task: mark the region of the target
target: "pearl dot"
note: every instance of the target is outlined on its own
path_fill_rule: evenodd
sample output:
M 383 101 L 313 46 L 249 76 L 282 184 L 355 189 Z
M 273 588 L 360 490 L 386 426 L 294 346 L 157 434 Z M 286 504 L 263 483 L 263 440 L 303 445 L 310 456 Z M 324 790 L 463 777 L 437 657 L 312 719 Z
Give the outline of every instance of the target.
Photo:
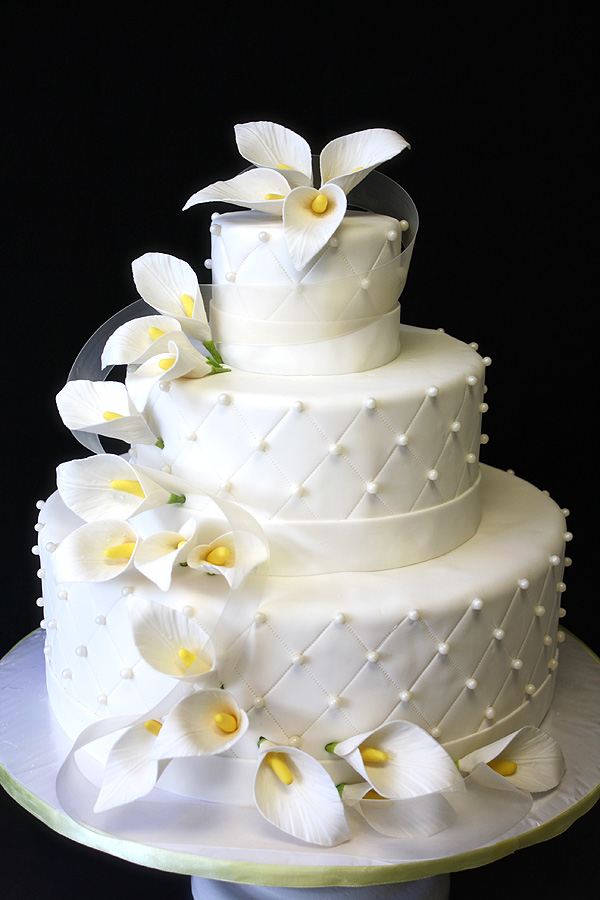
M 38 545 L 35 545 L 31 547 L 31 553 L 34 555 L 39 555 L 40 553 L 40 549 Z
M 400 223 L 400 227 L 403 232 L 408 230 L 410 226 L 409 227 L 409 223 L 407 220 L 403 219 L 404 220 L 400 220 L 399 225 Z
M 450 427 L 450 431 L 454 433 L 458 433 L 461 429 L 461 423 L 457 421 L 456 421 L 452 423 Z
M 44 605 L 44 598 L 42 597 L 38 597 L 35 602 L 38 607 L 43 607 Z
M 492 707 L 488 707 L 485 712 L 485 714 L 486 718 L 490 720 L 494 719 L 496 715 L 496 710 Z
M 484 434 L 482 433 L 480 437 L 480 444 L 482 445 L 486 445 L 488 444 L 490 439 L 488 434 Z
M 363 290 L 368 290 L 370 287 L 370 280 L 367 278 L 365 278 L 361 280 L 360 285 Z
M 236 278 L 236 273 L 232 271 L 230 271 L 225 274 L 225 280 L 231 283 L 235 282 Z
M 534 607 L 534 615 L 537 617 L 543 617 L 546 611 L 545 607 L 541 605 L 538 605 Z
M 498 628 L 494 630 L 493 635 L 495 639 L 500 641 L 504 639 L 505 635 L 505 631 L 501 628 Z
M 330 445 L 328 449 L 330 454 L 336 456 L 341 454 L 342 450 L 341 445 L 335 443 Z
M 133 593 L 135 591 L 134 590 L 133 586 L 124 586 L 121 590 L 121 595 L 123 596 L 127 596 Z
M 556 588 L 558 593 L 563 593 L 567 590 L 567 585 L 563 582 L 559 582 Z
M 49 657 L 52 655 L 52 647 L 49 645 L 47 643 L 44 647 L 43 651 L 46 656 Z
M 214 235 L 219 235 L 221 232 L 221 226 L 215 222 L 213 221 L 209 228 L 210 233 Z
M 55 619 L 51 619 L 46 621 L 46 629 L 49 630 L 56 630 L 57 628 L 57 622 Z
M 87 649 L 84 645 L 80 645 L 76 647 L 75 652 L 78 657 L 83 658 L 87 656 Z
M 570 567 L 572 564 L 572 559 L 569 557 L 565 557 L 564 563 L 565 567 Z
M 171 383 L 168 381 L 160 381 L 159 384 L 159 389 L 164 392 L 168 392 L 169 391 L 171 387 Z
M 183 615 L 187 617 L 188 618 L 190 618 L 194 616 L 195 610 L 193 606 L 189 605 L 184 605 L 184 606 L 181 611 Z
M 263 624 L 266 620 L 266 616 L 264 613 L 260 612 L 256 612 L 253 617 L 254 623 L 258 625 Z
M 106 623 L 106 617 L 103 615 L 99 615 L 95 617 L 95 623 L 99 626 L 104 626 Z
M 190 431 L 192 432 L 188 432 L 185 436 L 186 440 L 191 441 L 196 441 L 197 439 L 197 435 L 195 431 Z
M 427 390 L 426 394 L 431 398 L 437 397 L 439 394 L 439 388 L 436 386 L 430 386 Z
M 416 609 L 411 609 L 408 613 L 408 618 L 412 621 L 418 621 L 420 618 L 420 614 L 418 610 Z
M 397 437 L 396 442 L 398 446 L 406 446 L 408 443 L 408 437 L 406 434 L 402 434 Z
M 101 705 L 106 705 L 108 701 L 108 698 L 106 694 L 99 694 L 97 697 L 97 702 Z
M 484 357 L 483 356 L 482 362 L 485 367 L 489 367 L 492 363 L 492 359 L 488 356 Z
M 434 726 L 431 730 L 430 732 L 431 736 L 435 738 L 439 738 L 441 735 L 441 728 L 438 726 Z
M 45 619 L 41 619 L 39 624 L 40 628 L 44 630 L 46 629 L 46 621 Z
M 334 622 L 337 624 L 344 624 L 346 621 L 346 617 L 343 613 L 339 612 L 334 616 Z
M 68 680 L 72 678 L 72 672 L 70 669 L 66 668 L 61 673 L 63 678 Z
M 561 607 L 559 610 L 558 615 L 559 619 L 565 617 L 567 613 L 565 609 Z
M 302 412 L 304 409 L 304 405 L 302 401 L 298 400 L 293 403 L 292 407 L 294 411 L 298 412 Z
M 477 456 L 473 453 L 468 453 L 466 457 L 466 462 L 469 464 L 473 464 L 477 462 Z
M 292 661 L 294 665 L 300 665 L 304 662 L 304 658 L 303 654 L 297 654 L 293 656 Z
M 489 409 L 489 404 L 485 402 L 481 402 L 483 403 L 480 403 L 478 408 L 480 413 L 486 413 Z
M 228 394 L 224 393 L 223 393 L 218 396 L 218 403 L 223 406 L 228 406 L 231 402 L 231 398 Z
M 37 532 L 41 532 L 45 526 L 45 523 L 41 523 L 39 522 L 34 525 L 34 530 Z
M 120 677 L 125 680 L 133 678 L 133 670 L 129 667 L 125 667 L 120 670 Z
M 465 681 L 465 687 L 469 690 L 473 691 L 477 688 L 478 684 L 477 680 L 474 678 L 470 678 Z
M 264 231 L 260 231 L 258 234 L 258 240 L 263 243 L 265 243 L 269 240 L 269 236 L 268 232 Z
M 429 481 L 435 481 L 439 478 L 439 474 L 437 470 L 435 469 L 430 469 L 427 473 L 427 477 Z
M 341 705 L 341 701 L 339 697 L 337 696 L 331 696 L 329 699 L 328 704 L 330 708 L 335 709 L 339 708 Z
M 45 504 L 45 501 L 43 500 L 38 500 L 35 505 L 38 510 L 41 510 Z
M 62 589 L 57 592 L 57 598 L 61 600 L 66 600 L 68 599 L 68 595 L 66 590 Z
M 288 741 L 288 745 L 292 747 L 296 747 L 300 746 L 301 742 L 301 737 L 298 735 L 293 735 L 289 737 Z
M 552 636 L 548 634 L 545 634 L 543 638 L 543 644 L 546 646 L 552 646 L 553 640 Z
M 46 543 L 45 548 L 48 552 L 53 553 L 57 548 L 57 544 L 53 542 L 50 542 Z
M 367 652 L 366 656 L 368 661 L 371 662 L 376 662 L 379 660 L 380 656 L 379 652 L 375 650 L 372 650 Z
M 523 590 L 527 590 L 529 588 L 530 584 L 528 579 L 524 578 L 518 580 L 518 587 Z
M 364 404 L 365 408 L 369 409 L 373 409 L 376 408 L 376 401 L 374 398 L 370 397 L 364 400 Z
M 253 701 L 253 706 L 256 708 L 263 708 L 265 704 L 265 702 L 264 698 L 259 696 L 260 697 L 255 697 Z
M 231 482 L 227 481 L 221 485 L 220 490 L 222 492 L 228 493 L 231 489 Z
M 517 659 L 512 660 L 511 666 L 513 670 L 518 671 L 522 669 L 523 667 L 523 662 L 521 659 L 515 658 Z
M 333 236 L 329 242 L 329 247 L 333 248 L 337 248 L 339 245 L 339 239 Z
M 479 598 L 474 598 L 471 603 L 471 609 L 476 610 L 481 610 L 483 607 L 483 600 Z
M 171 466 L 167 464 L 161 467 L 161 471 L 165 473 L 166 474 L 171 474 Z
M 295 484 L 291 486 L 291 495 L 298 498 L 303 496 L 305 492 L 303 486 L 299 484 Z
M 530 683 L 525 686 L 525 693 L 529 696 L 533 695 L 535 693 L 536 689 L 535 685 L 531 683 Z
M 46 577 L 46 574 L 45 569 L 41 568 L 36 573 L 38 578 L 42 580 Z
M 367 483 L 366 488 L 367 493 L 371 494 L 375 494 L 379 491 L 379 486 L 377 482 L 371 482 Z
M 570 542 L 573 538 L 573 534 L 570 532 L 565 532 L 564 536 L 563 534 L 564 539 L 566 542 Z
M 548 666 L 549 670 L 554 671 L 558 668 L 559 663 L 558 659 L 554 658 L 553 658 L 548 661 Z
M 409 702 L 411 699 L 411 692 L 407 690 L 404 690 L 399 693 L 399 697 L 402 703 L 403 702 Z
M 566 635 L 565 637 L 565 632 L 559 630 L 557 633 L 557 643 L 562 643 L 565 641 Z
M 211 270 L 213 265 L 212 260 L 211 258 L 208 258 L 204 260 L 204 266 L 207 270 Z
M 265 441 L 261 439 L 258 440 L 254 442 L 254 449 L 257 451 L 265 451 L 266 447 L 267 446 Z
M 478 379 L 477 376 L 473 375 L 469 375 L 466 379 L 468 385 L 470 386 L 474 386 L 478 383 Z
M 442 642 L 438 644 L 437 650 L 440 655 L 446 655 L 448 654 L 450 650 L 450 645 L 446 642 Z
M 549 560 L 551 566 L 555 567 L 560 565 L 561 561 L 561 560 L 560 556 L 556 555 L 552 555 Z

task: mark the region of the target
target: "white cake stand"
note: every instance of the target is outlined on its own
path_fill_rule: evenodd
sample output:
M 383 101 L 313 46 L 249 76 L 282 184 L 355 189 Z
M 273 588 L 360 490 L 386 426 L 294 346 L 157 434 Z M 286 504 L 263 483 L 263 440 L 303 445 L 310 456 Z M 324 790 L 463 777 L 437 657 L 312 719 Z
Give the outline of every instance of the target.
M 0 663 L 0 783 L 17 802 L 55 831 L 85 845 L 148 867 L 190 876 L 194 900 L 295 900 L 310 889 L 311 900 L 375 900 L 390 898 L 413 900 L 444 900 L 450 896 L 450 872 L 485 865 L 523 848 L 560 834 L 592 807 L 600 794 L 600 660 L 583 644 L 568 632 L 561 654 L 555 699 L 542 727 L 560 744 L 567 763 L 566 774 L 558 789 L 536 796 L 529 814 L 503 835 L 494 834 L 494 814 L 474 831 L 469 826 L 468 807 L 452 829 L 425 840 L 384 839 L 352 820 L 353 839 L 339 847 L 314 849 L 275 830 L 253 809 L 186 801 L 156 788 L 134 813 L 124 807 L 111 816 L 108 828 L 73 820 L 61 808 L 55 792 L 56 772 L 70 749 L 70 741 L 54 720 L 46 697 L 42 632 L 36 631 L 22 641 Z

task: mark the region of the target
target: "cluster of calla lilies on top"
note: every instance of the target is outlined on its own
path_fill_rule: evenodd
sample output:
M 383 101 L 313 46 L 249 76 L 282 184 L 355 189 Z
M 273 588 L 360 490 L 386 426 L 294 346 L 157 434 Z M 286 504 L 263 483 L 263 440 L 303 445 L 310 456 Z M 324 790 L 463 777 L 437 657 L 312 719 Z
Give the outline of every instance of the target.
M 369 129 L 334 139 L 325 146 L 320 155 L 320 187 L 314 187 L 311 148 L 305 139 L 286 127 L 267 121 L 257 121 L 234 126 L 236 141 L 240 155 L 254 166 L 227 180 L 214 183 L 192 195 L 183 208 L 210 201 L 220 201 L 266 213 L 283 219 L 284 234 L 291 259 L 299 271 L 327 244 L 341 222 L 347 210 L 347 194 L 374 169 L 410 146 L 397 132 L 384 128 Z

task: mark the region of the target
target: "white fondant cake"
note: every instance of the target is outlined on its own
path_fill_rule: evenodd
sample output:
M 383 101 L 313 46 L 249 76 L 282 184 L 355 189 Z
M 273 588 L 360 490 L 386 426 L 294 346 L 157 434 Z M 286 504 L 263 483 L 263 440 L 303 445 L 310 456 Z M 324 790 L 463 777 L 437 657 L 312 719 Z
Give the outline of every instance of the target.
M 312 162 L 300 137 L 268 122 L 238 126 L 238 146 L 256 168 L 199 192 L 191 201 L 224 200 L 255 210 L 213 217 L 213 295 L 210 328 L 195 274 L 186 263 L 163 254 L 147 254 L 132 265 L 142 298 L 160 313 L 120 325 L 103 350 L 103 365 L 127 364 L 126 383 L 70 381 L 57 398 L 62 418 L 72 430 L 119 437 L 132 445 L 128 454 L 91 457 L 59 466 L 58 491 L 41 509 L 39 525 L 49 695 L 56 718 L 71 738 L 107 763 L 96 809 L 101 810 L 142 797 L 155 785 L 207 801 L 256 804 L 270 822 L 304 840 L 327 845 L 348 839 L 338 783 L 395 802 L 464 787 L 456 764 L 507 736 L 540 725 L 552 698 L 561 635 L 558 629 L 566 533 L 564 515 L 549 497 L 514 476 L 479 464 L 486 360 L 474 349 L 440 332 L 399 325 L 399 303 L 416 229 L 416 218 L 402 218 L 346 210 L 345 192 L 407 143 L 385 129 L 348 136 L 322 151 L 322 187 L 312 187 Z M 512 778 L 519 764 L 503 759 L 497 777 Z M 560 751 L 550 750 L 554 768 L 545 785 L 561 776 Z M 415 768 L 395 774 L 412 752 Z

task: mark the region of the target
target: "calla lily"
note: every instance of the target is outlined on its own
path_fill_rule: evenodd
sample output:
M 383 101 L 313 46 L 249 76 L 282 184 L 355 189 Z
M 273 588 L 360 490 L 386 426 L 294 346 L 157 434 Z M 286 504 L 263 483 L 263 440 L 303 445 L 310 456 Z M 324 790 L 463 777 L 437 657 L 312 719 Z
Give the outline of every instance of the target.
M 185 210 L 199 203 L 214 201 L 225 202 L 238 206 L 249 208 L 275 216 L 281 216 L 283 207 L 283 200 L 289 193 L 291 189 L 287 179 L 281 174 L 269 169 L 252 169 L 241 173 L 229 180 L 217 182 L 197 192 L 188 200 L 183 208 Z
M 409 838 L 430 836 L 446 829 L 456 820 L 456 812 L 441 793 L 432 793 L 400 800 L 391 800 L 376 794 L 367 782 L 338 786 L 344 803 L 356 811 L 379 833 L 399 838 Z
M 346 195 L 367 175 L 380 164 L 398 154 L 409 145 L 399 134 L 388 129 L 370 129 L 341 137 L 327 144 L 320 156 L 321 184 L 318 190 L 313 186 L 311 150 L 307 142 L 293 131 L 275 123 L 261 121 L 235 125 L 237 145 L 242 156 L 257 167 L 254 171 L 244 172 L 229 181 L 215 183 L 194 194 L 185 204 L 184 209 L 201 202 L 219 200 L 276 215 L 282 214 L 286 243 L 295 267 L 300 270 L 325 246 L 343 219 L 347 207 Z
M 248 716 L 238 705 L 233 696 L 226 690 L 218 688 L 200 690 L 184 698 L 169 712 L 164 721 L 152 753 L 155 758 L 166 759 L 194 756 L 212 755 L 223 752 L 235 745 L 248 728 Z
M 65 505 L 86 522 L 96 521 L 105 518 L 126 520 L 148 510 L 168 504 L 185 502 L 185 496 L 167 491 L 146 474 L 146 470 L 140 470 L 118 455 L 104 454 L 70 461 L 57 466 L 57 487 Z
M 55 552 L 54 563 L 55 574 L 58 582 L 102 582 L 110 580 L 118 576 L 133 564 L 135 553 L 139 545 L 139 537 L 128 523 L 114 519 L 103 519 L 87 523 L 69 534 L 60 542 Z
M 82 380 L 74 380 L 68 382 L 56 397 L 57 406 L 64 424 L 71 429 L 117 438 L 131 443 L 156 444 L 158 439 L 151 430 L 145 418 L 135 407 L 126 388 L 122 383 L 109 381 L 101 382 Z
M 157 671 L 177 679 L 196 682 L 206 682 L 213 687 L 214 661 L 212 647 L 205 633 L 192 618 L 159 603 L 131 594 L 128 598 L 128 606 L 135 644 L 145 662 Z
M 142 298 L 150 305 L 166 316 L 176 319 L 187 334 L 203 342 L 211 340 L 211 334 L 197 277 L 194 271 L 188 263 L 168 254 L 151 252 L 135 260 L 132 264 L 134 282 Z
M 181 332 L 182 328 L 180 322 L 170 316 L 155 315 L 137 318 L 129 321 L 117 328 L 106 343 L 101 358 L 102 366 L 136 364 L 147 351 L 152 348 L 155 356 L 164 350 L 166 336 L 173 332 Z
M 94 807 L 94 812 L 102 812 L 133 801 L 146 795 L 155 785 L 166 763 L 150 756 L 160 728 L 160 722 L 151 719 L 146 722 L 140 721 L 128 728 L 114 744 L 108 757 L 101 789 Z
M 262 739 L 259 748 L 258 764 L 254 784 L 254 794 L 257 808 L 267 820 L 283 831 L 307 842 L 324 846 L 334 846 L 348 840 L 350 835 L 341 798 L 330 776 L 316 759 L 297 748 L 276 745 Z
M 195 518 L 190 518 L 182 526 L 178 532 L 166 531 L 157 532 L 145 538 L 141 544 L 134 560 L 134 564 L 138 571 L 155 584 L 163 591 L 167 591 L 171 583 L 173 568 L 178 562 L 184 562 L 188 551 L 188 543 L 195 534 L 197 525 Z
M 327 744 L 327 749 L 346 760 L 371 786 L 381 797 L 400 800 L 430 793 L 453 790 L 464 790 L 463 780 L 455 764 L 435 739 L 418 726 L 407 721 L 397 720 L 385 724 L 370 732 L 361 734 L 336 744 Z
M 219 536 L 208 544 L 199 544 L 193 547 L 189 553 L 186 560 L 189 567 L 212 574 L 220 574 L 224 576 L 231 587 L 238 587 L 247 575 L 258 565 L 266 559 L 266 551 L 263 543 L 255 535 L 241 531 L 236 533 L 230 532 Z
M 504 777 L 508 782 L 521 789 L 530 792 L 547 791 L 558 785 L 565 772 L 565 760 L 558 744 L 547 734 L 532 726 L 525 726 L 518 731 L 469 754 L 459 761 L 458 766 L 463 773 L 470 773 L 479 765 L 486 764 L 500 778 Z

